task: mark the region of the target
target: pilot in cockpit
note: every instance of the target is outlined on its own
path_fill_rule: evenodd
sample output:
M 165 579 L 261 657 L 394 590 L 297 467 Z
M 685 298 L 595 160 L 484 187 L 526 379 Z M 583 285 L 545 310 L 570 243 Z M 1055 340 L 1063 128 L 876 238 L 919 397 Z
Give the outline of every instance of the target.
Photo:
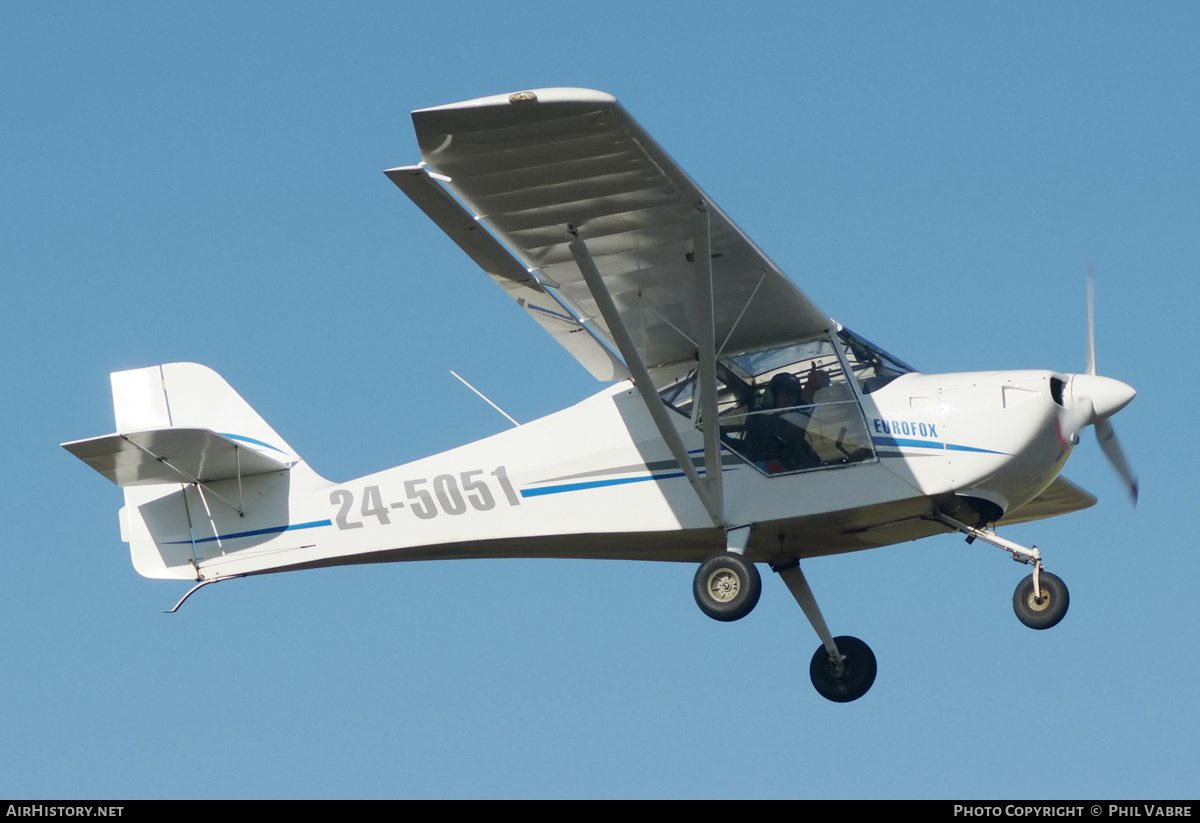
M 746 451 L 750 452 L 751 459 L 763 465 L 770 474 L 802 469 L 820 464 L 821 460 L 808 442 L 805 433 L 808 417 L 801 407 L 813 404 L 816 393 L 830 384 L 830 377 L 813 363 L 803 387 L 795 374 L 784 372 L 774 375 L 763 394 L 758 412 L 750 415 L 747 421 Z

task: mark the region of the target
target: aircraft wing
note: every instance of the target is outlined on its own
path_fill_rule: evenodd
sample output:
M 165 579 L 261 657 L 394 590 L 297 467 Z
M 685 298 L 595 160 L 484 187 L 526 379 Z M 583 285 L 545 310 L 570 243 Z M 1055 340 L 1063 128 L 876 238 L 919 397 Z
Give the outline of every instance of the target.
M 584 89 L 545 89 L 484 98 L 413 112 L 424 167 L 436 172 L 407 187 L 390 175 L 449 235 L 462 216 L 440 221 L 421 200 L 434 201 L 421 187 L 441 179 L 474 214 L 469 216 L 494 234 L 497 249 L 510 248 L 521 264 L 498 263 L 493 249 L 476 254 L 456 237 L 456 242 L 496 278 L 516 285 L 527 271 L 538 283 L 521 285 L 528 294 L 548 293 L 578 317 L 577 329 L 587 329 L 599 347 L 612 351 L 612 332 L 572 253 L 573 231 L 583 241 L 622 320 L 650 374 L 697 361 L 701 324 L 711 303 L 717 354 L 790 341 L 831 328 L 834 322 L 809 300 L 652 139 L 611 95 Z M 711 299 L 704 292 L 695 259 L 698 220 L 707 220 L 712 276 Z M 588 345 L 593 362 L 572 351 L 599 378 L 609 369 Z M 478 248 L 487 241 L 469 239 Z
M 594 376 L 601 380 L 616 380 L 628 377 L 628 371 L 615 353 L 616 347 L 602 329 L 588 323 L 573 306 L 564 305 L 564 295 L 547 292 L 526 267 L 449 194 L 424 165 L 393 168 L 384 172 L 400 189 L 511 297 Z
M 1097 503 L 1097 498 L 1060 475 L 1035 498 L 1002 518 L 1002 524 L 1008 525 L 1048 518 L 1088 508 Z

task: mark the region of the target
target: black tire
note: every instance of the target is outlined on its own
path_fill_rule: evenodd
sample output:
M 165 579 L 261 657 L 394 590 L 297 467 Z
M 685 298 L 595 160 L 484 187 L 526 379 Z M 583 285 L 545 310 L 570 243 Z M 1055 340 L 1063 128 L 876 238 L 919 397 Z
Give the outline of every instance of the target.
M 1064 618 L 1069 606 L 1069 592 L 1064 582 L 1056 575 L 1046 572 L 1039 572 L 1039 579 L 1042 596 L 1040 600 L 1034 596 L 1033 576 L 1029 575 L 1018 584 L 1014 593 L 1013 604 L 1017 618 L 1027 627 L 1037 630 L 1046 630 L 1056 625 Z
M 844 703 L 856 700 L 864 695 L 872 686 L 877 673 L 876 658 L 868 645 L 855 637 L 841 636 L 833 639 L 844 659 L 842 671 L 839 675 L 824 645 L 819 646 L 813 657 L 810 666 L 810 677 L 817 692 L 830 701 Z
M 755 565 L 737 553 L 725 552 L 709 558 L 700 565 L 694 577 L 693 592 L 697 604 L 704 613 L 715 620 L 729 622 L 741 619 L 750 613 L 756 605 L 761 594 L 761 578 Z

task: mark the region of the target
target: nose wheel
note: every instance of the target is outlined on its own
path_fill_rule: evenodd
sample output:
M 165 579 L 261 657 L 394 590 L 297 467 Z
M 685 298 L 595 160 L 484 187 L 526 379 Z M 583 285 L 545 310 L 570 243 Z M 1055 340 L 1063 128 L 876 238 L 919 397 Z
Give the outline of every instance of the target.
M 1029 575 L 1017 585 L 1013 598 L 1014 610 L 1018 619 L 1027 627 L 1038 630 L 1048 629 L 1058 624 L 1066 614 L 1069 604 L 1069 592 L 1064 582 L 1054 574 L 1039 570 L 1036 581 L 1033 574 Z
M 1001 537 L 994 532 L 967 525 L 938 511 L 933 518 L 966 535 L 968 544 L 978 539 L 1009 552 L 1016 561 L 1033 566 L 1034 572 L 1019 583 L 1014 593 L 1013 604 L 1017 618 L 1027 627 L 1038 630 L 1048 629 L 1058 624 L 1066 614 L 1069 604 L 1069 594 L 1065 583 L 1055 575 L 1044 571 L 1038 547 L 1027 548 Z

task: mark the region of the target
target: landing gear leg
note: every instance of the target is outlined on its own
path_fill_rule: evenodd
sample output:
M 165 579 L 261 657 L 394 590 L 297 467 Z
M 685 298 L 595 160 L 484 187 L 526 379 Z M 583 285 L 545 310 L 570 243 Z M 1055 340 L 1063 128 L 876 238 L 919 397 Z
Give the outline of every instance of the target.
M 1066 614 L 1069 604 L 1069 593 L 1065 584 L 1060 578 L 1044 570 L 1039 549 L 1035 546 L 1027 548 L 998 536 L 993 532 L 969 526 L 938 511 L 933 518 L 966 535 L 968 544 L 977 538 L 1009 552 L 1016 561 L 1033 567 L 1033 572 L 1018 584 L 1013 599 L 1014 610 L 1018 619 L 1026 626 L 1039 630 L 1048 629 L 1058 624 Z
M 787 566 L 774 568 L 788 587 L 821 640 L 822 644 L 813 656 L 810 666 L 810 676 L 817 691 L 825 698 L 835 702 L 850 702 L 864 695 L 873 684 L 877 671 L 876 659 L 867 644 L 856 638 L 848 636 L 832 637 L 798 562 L 794 561 Z

